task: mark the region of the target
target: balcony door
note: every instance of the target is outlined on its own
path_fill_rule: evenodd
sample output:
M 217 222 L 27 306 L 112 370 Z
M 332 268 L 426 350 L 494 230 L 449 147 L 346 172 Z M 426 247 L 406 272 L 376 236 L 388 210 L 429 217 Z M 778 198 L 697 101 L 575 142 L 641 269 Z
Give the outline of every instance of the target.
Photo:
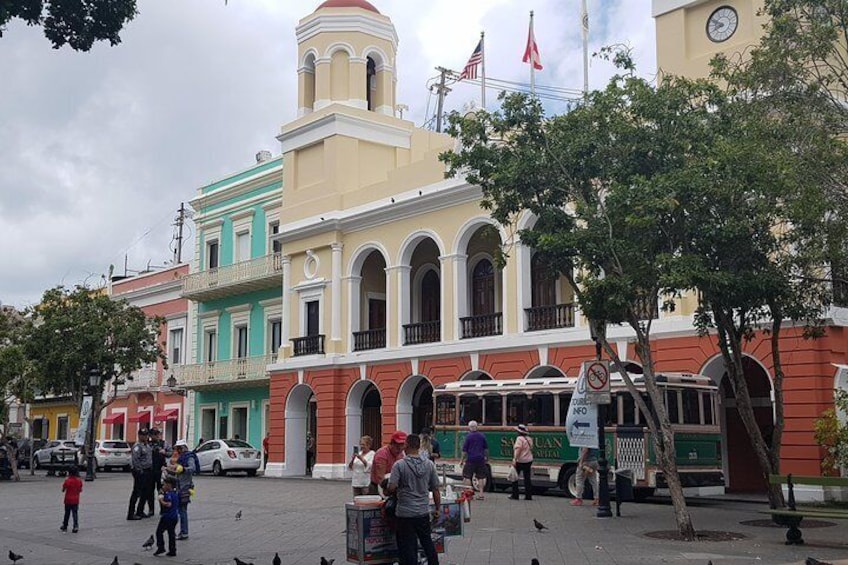
M 483 259 L 477 263 L 473 270 L 472 279 L 472 316 L 478 316 L 495 313 L 495 273 L 493 265 L 488 259 Z
M 421 313 L 420 322 L 432 322 L 440 320 L 440 282 L 438 273 L 434 270 L 430 270 L 424 276 L 421 283 Z
M 556 280 L 554 275 L 546 264 L 542 260 L 539 254 L 535 254 L 532 259 L 531 264 L 531 279 L 532 307 L 552 306 L 557 304 L 556 291 Z
M 310 301 L 306 303 L 306 336 L 315 336 L 319 335 L 320 331 L 319 314 L 320 316 L 320 305 L 319 301 Z
M 386 301 L 379 299 L 369 299 L 368 304 L 368 317 L 369 323 L 368 330 L 383 329 L 386 327 Z

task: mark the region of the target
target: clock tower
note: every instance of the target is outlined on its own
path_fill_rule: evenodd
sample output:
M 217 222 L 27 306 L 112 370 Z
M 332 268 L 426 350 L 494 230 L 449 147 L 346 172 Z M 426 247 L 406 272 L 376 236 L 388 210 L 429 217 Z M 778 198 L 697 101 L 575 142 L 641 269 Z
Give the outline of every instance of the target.
M 695 77 L 706 76 L 709 72 L 709 62 L 717 53 L 723 53 L 731 57 L 735 55 L 742 56 L 750 47 L 758 42 L 766 18 L 757 14 L 763 6 L 763 0 L 653 0 L 652 13 L 656 23 L 657 64 L 659 69 L 666 73 Z

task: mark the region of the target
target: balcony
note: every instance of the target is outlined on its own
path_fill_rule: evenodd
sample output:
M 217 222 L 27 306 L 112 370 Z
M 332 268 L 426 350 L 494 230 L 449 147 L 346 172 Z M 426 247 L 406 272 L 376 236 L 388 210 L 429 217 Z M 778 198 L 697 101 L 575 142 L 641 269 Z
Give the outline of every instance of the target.
M 143 367 L 131 374 L 132 379 L 127 379 L 124 384 L 118 386 L 118 390 L 121 391 L 131 392 L 151 389 L 159 386 L 159 381 L 157 368 L 155 365 L 152 367 Z
M 461 328 L 461 338 L 464 339 L 498 335 L 502 335 L 502 313 L 494 313 L 460 318 Z
M 267 381 L 269 377 L 266 368 L 277 360 L 275 355 L 260 356 L 176 366 L 172 367 L 173 373 L 180 388 L 189 388 L 242 383 L 254 383 L 258 381 Z
M 432 321 L 404 325 L 404 345 L 412 345 L 437 342 L 441 341 L 441 324 L 440 320 Z
M 296 338 L 292 338 L 291 341 L 293 345 L 293 356 L 300 356 L 324 354 L 324 345 L 325 335 L 319 334 L 320 335 L 315 335 Z
M 385 348 L 386 346 L 386 328 L 381 328 L 377 329 L 355 332 L 353 332 L 353 339 L 354 343 L 353 347 L 353 351 L 361 351 Z
M 525 311 L 527 318 L 527 331 L 535 331 L 570 327 L 574 327 L 574 304 L 557 304 L 554 305 L 526 308 Z
M 281 286 L 282 268 L 282 260 L 280 252 L 269 255 L 229 265 L 190 274 L 183 279 L 182 296 L 191 300 L 204 301 L 260 290 Z

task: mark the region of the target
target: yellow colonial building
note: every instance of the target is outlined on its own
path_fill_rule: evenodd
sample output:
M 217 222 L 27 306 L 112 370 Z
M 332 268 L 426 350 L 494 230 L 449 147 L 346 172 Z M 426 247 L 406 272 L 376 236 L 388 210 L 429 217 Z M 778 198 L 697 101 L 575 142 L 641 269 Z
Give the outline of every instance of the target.
M 71 397 L 41 397 L 35 399 L 30 406 L 30 411 L 32 419 L 32 438 L 58 440 L 73 439 L 79 425 L 79 405 Z

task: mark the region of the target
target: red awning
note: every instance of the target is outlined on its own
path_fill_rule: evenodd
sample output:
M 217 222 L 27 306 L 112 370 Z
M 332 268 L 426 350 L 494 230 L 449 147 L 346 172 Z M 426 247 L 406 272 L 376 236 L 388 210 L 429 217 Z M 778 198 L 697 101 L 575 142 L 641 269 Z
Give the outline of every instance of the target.
M 157 413 L 154 418 L 154 422 L 174 421 L 178 420 L 179 410 L 177 409 L 167 409 Z
M 145 423 L 150 421 L 150 417 L 151 413 L 148 411 L 144 411 L 146 412 L 141 412 L 129 418 L 129 422 L 134 422 Z
M 103 418 L 103 424 L 122 424 L 124 420 L 125 416 L 125 412 L 114 412 L 109 415 Z

